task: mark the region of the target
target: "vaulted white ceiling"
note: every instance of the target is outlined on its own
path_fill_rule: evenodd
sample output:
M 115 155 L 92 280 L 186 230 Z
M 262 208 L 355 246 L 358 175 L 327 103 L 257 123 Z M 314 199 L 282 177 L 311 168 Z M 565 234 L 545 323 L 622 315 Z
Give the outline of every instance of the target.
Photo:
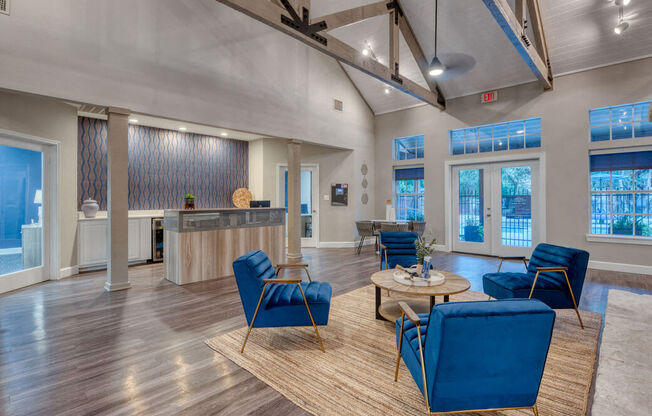
M 617 22 L 618 9 L 611 0 L 540 0 L 540 4 L 553 74 L 563 74 L 621 62 L 652 55 L 652 0 L 633 0 L 625 9 L 625 17 L 630 23 L 629 29 L 619 36 L 612 31 Z M 535 77 L 511 44 L 481 0 L 439 0 L 438 54 L 444 65 L 463 62 L 470 70 L 451 79 L 437 80 L 446 99 L 534 81 Z M 368 41 L 381 63 L 388 64 L 388 16 L 384 15 L 333 30 L 329 33 L 360 51 Z M 385 84 L 350 67 L 344 66 L 347 72 L 365 99 L 376 114 L 393 111 L 422 104 L 419 100 L 390 88 L 390 94 L 385 93 Z M 435 0 L 403 0 L 401 5 L 428 60 L 435 56 Z M 375 2 L 378 0 L 311 0 L 311 14 L 313 18 L 339 11 Z M 424 86 L 425 82 L 401 35 L 400 50 L 400 71 L 402 75 Z M 512 9 L 514 1 L 509 0 Z

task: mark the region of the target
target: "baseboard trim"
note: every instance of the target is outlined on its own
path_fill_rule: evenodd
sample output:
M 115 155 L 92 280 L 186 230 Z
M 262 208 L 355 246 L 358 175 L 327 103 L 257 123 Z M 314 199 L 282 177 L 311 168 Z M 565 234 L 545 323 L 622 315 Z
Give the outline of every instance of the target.
M 319 248 L 353 248 L 358 246 L 359 240 L 354 241 L 332 242 L 325 242 L 321 241 L 319 244 Z M 366 238 L 363 246 L 374 245 L 375 243 L 375 238 Z
M 106 291 L 112 292 L 115 291 L 123 290 L 131 288 L 131 286 L 130 282 L 126 282 L 118 283 L 113 284 L 109 282 L 106 282 L 104 287 Z
M 652 275 L 652 266 L 639 265 L 608 262 L 599 261 L 595 261 L 591 260 L 588 265 L 589 268 L 601 270 L 614 271 L 620 272 L 637 274 Z
M 57 279 L 61 279 L 73 276 L 79 274 L 79 267 L 80 266 L 76 265 L 74 266 L 66 267 L 60 269 L 59 278 Z

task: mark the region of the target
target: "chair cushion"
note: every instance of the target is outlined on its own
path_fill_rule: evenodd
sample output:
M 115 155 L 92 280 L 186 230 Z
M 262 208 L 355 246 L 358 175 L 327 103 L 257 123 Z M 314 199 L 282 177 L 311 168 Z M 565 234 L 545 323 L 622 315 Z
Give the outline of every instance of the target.
M 304 301 L 298 285 L 294 284 L 275 284 L 269 286 L 263 301 L 266 309 L 285 306 L 296 305 L 304 305 Z M 309 305 L 314 304 L 329 304 L 332 293 L 332 287 L 326 282 L 302 282 L 301 285 Z
M 405 318 L 403 330 L 403 342 L 402 346 L 409 346 L 416 355 L 418 361 L 420 362 L 418 344 L 418 333 L 416 327 L 412 322 Z M 425 346 L 425 342 L 427 329 L 428 325 L 429 313 L 419 314 L 421 322 L 421 336 L 422 346 Z M 398 346 L 398 338 L 400 331 L 401 320 L 400 318 L 396 320 L 397 342 L 397 348 Z

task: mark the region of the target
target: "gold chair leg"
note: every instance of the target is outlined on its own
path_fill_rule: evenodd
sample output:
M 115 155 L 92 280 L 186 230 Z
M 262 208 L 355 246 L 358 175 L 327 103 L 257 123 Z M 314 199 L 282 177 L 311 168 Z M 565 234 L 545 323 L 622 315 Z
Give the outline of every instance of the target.
M 532 408 L 534 415 L 534 416 L 538 416 L 539 415 L 538 413 L 538 409 L 536 403 L 535 403 Z
M 581 328 L 584 329 L 583 323 L 577 306 L 576 302 L 566 271 L 563 271 L 571 296 L 573 302 L 574 308 L 578 318 Z
M 307 300 L 300 284 L 301 283 L 297 283 L 301 292 L 306 307 L 310 318 L 317 337 L 322 350 L 325 354 L 325 350 L 323 345 L 322 340 L 319 334 L 318 329 L 315 323 L 308 304 Z
M 265 290 L 267 286 L 267 282 L 264 286 L 260 297 L 253 317 L 251 322 L 243 344 L 241 349 L 241 353 L 243 353 L 248 339 L 251 332 L 261 304 L 262 300 L 264 296 Z
M 503 262 L 503 259 L 501 259 L 499 263 L 498 270 L 497 268 L 497 273 L 500 272 Z
M 488 297 L 488 300 L 491 300 L 492 298 L 492 297 L 490 294 Z
M 398 377 L 400 361 L 402 344 L 403 327 L 404 325 L 405 313 L 402 313 L 401 320 L 401 324 L 400 329 L 397 356 L 395 374 L 395 382 L 399 381 L 398 380 Z
M 430 414 L 430 409 L 429 402 L 427 385 L 423 350 L 422 346 L 420 329 L 420 325 L 417 325 L 417 330 L 418 342 L 420 357 L 422 374 L 424 395 L 426 407 L 426 411 Z
M 540 272 L 538 270 L 535 276 L 531 290 L 528 298 L 531 299 L 538 277 Z
M 305 271 L 310 282 L 312 282 L 311 275 L 310 277 L 309 271 L 307 266 L 302 268 L 305 270 Z

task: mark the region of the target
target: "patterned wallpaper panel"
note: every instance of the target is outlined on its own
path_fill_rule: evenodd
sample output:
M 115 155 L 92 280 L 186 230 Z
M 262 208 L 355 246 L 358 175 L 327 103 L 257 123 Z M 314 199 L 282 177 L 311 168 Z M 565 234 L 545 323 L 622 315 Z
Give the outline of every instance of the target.
M 189 192 L 193 194 L 198 208 L 233 207 L 231 197 L 236 188 L 248 186 L 248 142 L 134 125 L 129 125 L 129 210 L 153 210 L 183 207 L 184 195 Z M 78 207 L 84 199 L 91 198 L 97 200 L 102 211 L 107 209 L 107 121 L 80 117 L 78 123 Z

